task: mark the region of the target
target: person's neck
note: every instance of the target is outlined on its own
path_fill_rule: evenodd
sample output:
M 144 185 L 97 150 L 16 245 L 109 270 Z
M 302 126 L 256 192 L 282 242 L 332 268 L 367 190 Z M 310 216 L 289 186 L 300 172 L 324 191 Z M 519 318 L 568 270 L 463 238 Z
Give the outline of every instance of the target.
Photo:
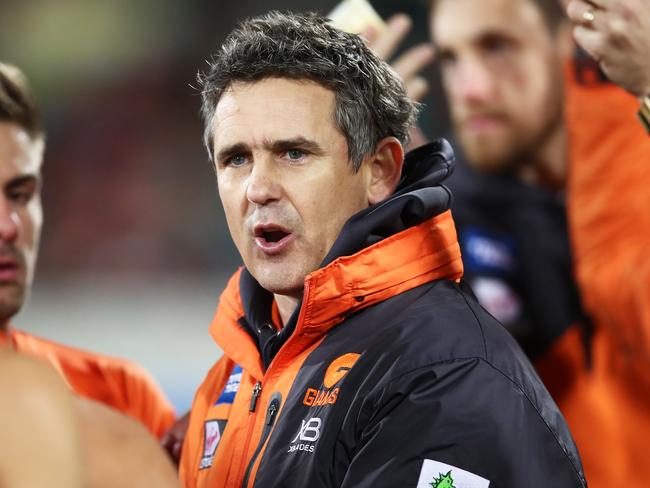
M 559 124 L 557 128 L 551 133 L 545 143 L 535 155 L 533 161 L 528 161 L 527 164 L 521 166 L 518 175 L 524 181 L 530 184 L 557 191 L 564 189 L 566 184 L 568 164 L 568 138 L 566 128 L 564 124 Z
M 0 349 L 12 349 L 12 343 L 10 335 L 10 325 L 8 319 L 6 320 L 0 320 Z
M 295 297 L 284 295 L 274 294 L 274 297 L 277 304 L 280 317 L 282 321 L 282 327 L 288 322 L 297 306 L 300 300 L 300 299 Z

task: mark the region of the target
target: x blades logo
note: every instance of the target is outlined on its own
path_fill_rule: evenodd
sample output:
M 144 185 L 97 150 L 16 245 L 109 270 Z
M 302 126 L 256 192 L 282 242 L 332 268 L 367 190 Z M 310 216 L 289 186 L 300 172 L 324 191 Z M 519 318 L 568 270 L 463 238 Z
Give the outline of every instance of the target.
M 320 436 L 322 422 L 321 418 L 313 417 L 308 420 L 303 420 L 300 428 L 297 434 L 291 442 L 291 444 L 287 453 L 291 453 L 299 451 L 313 453 L 315 449 L 315 445 Z

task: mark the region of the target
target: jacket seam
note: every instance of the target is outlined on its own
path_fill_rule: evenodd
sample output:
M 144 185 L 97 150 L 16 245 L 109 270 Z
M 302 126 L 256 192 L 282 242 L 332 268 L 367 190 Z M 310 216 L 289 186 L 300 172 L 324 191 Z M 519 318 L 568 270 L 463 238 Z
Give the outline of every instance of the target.
M 527 401 L 537 414 L 562 450 L 565 456 L 576 473 L 577 477 L 581 481 L 583 486 L 586 486 L 584 477 L 580 475 L 579 469 L 577 468 L 565 447 L 560 441 L 554 430 L 553 430 L 539 410 L 536 405 L 530 398 L 524 389 L 508 375 L 489 361 L 484 360 L 485 363 L 504 377 L 518 390 L 523 394 Z M 567 429 L 570 435 L 570 430 Z
M 460 295 L 467 305 L 473 316 L 476 322 L 476 324 L 480 332 L 482 338 L 483 346 L 484 359 L 487 360 L 488 354 L 488 350 L 487 343 L 484 330 L 482 325 L 474 309 L 469 302 L 466 295 L 460 291 L 456 286 L 453 290 L 459 295 Z
M 564 455 L 575 472 L 577 477 L 581 482 L 583 487 L 586 487 L 585 480 L 576 466 L 568 452 L 535 404 L 521 386 L 508 375 L 498 368 L 488 360 L 479 356 L 467 356 L 447 359 L 428 363 L 408 370 L 390 379 L 380 391 L 381 392 L 387 391 L 393 384 L 402 378 L 413 373 L 440 365 L 471 360 L 478 360 L 484 363 L 497 372 L 515 387 L 515 389 L 521 393 L 543 423 L 552 436 L 556 443 L 561 449 Z

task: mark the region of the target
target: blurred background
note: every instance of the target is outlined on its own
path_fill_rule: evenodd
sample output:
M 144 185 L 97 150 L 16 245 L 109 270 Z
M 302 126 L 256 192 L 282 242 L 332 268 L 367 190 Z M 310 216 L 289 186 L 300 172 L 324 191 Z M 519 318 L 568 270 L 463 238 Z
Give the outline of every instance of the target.
M 196 74 L 238 20 L 274 9 L 328 13 L 337 1 L 250 1 L 224 2 L 201 0 L 1 0 L 0 5 L 0 60 L 20 66 L 29 78 L 44 113 L 48 138 L 44 170 L 44 199 L 45 223 L 33 296 L 14 324 L 30 332 L 80 347 L 138 360 L 155 376 L 180 413 L 189 407 L 194 391 L 220 352 L 207 333 L 221 289 L 240 261 L 228 233 L 218 197 L 213 172 L 201 144 L 202 125 L 198 114 L 200 99 L 194 87 Z M 372 1 L 383 18 L 402 10 L 415 19 L 415 27 L 404 48 L 427 39 L 425 0 Z M 445 134 L 447 121 L 434 71 L 428 77 L 434 81 L 432 93 L 425 101 L 420 122 L 428 136 Z

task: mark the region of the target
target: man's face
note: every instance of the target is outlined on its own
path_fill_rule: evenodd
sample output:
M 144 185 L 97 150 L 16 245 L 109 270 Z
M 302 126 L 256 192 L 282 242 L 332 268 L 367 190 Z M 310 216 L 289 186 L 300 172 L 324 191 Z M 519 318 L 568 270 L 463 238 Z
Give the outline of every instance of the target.
M 20 310 L 30 287 L 33 277 L 42 222 L 42 211 L 40 197 L 40 169 L 42 157 L 42 144 L 32 140 L 24 130 L 14 123 L 0 122 L 0 326 Z
M 355 174 L 348 159 L 347 143 L 344 136 L 335 126 L 333 117 L 335 97 L 333 92 L 313 82 L 278 78 L 269 78 L 253 83 L 234 83 L 223 95 L 218 103 L 213 127 L 215 164 L 219 191 L 231 235 L 247 268 L 264 288 L 276 294 L 297 297 L 301 295 L 305 276 L 318 268 L 349 217 L 368 206 L 369 171 L 366 164 Z
M 433 11 L 430 25 L 440 64 L 454 129 L 469 162 L 480 170 L 502 170 L 527 162 L 562 124 L 562 69 L 559 50 L 560 36 L 551 34 L 538 7 L 530 0 L 440 0 Z

